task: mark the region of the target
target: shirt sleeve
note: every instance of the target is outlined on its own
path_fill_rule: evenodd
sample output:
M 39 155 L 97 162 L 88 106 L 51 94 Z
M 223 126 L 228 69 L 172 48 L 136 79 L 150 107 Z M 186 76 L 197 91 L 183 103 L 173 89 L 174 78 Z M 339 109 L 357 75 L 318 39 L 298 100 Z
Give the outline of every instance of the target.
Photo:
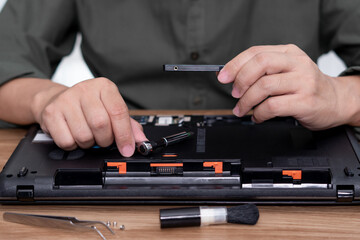
M 55 70 L 62 57 L 69 54 L 73 47 L 78 29 L 76 18 L 76 10 L 75 3 L 71 0 L 34 0 L 30 1 L 18 0 L 8 0 L 0 14 L 0 85 L 12 79 L 22 77 L 50 78 Z
M 324 52 L 334 50 L 337 54 L 345 63 L 348 68 L 340 75 L 360 75 L 360 5 L 360 1 L 356 0 L 323 0 L 321 8 L 321 18 L 320 33 L 321 45 L 325 47 Z

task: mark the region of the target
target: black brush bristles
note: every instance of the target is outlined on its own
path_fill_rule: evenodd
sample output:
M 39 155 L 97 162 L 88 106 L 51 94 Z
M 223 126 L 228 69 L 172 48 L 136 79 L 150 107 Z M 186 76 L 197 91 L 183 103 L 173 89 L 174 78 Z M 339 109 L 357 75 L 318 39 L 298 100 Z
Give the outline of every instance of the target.
M 244 224 L 253 225 L 257 223 L 259 216 L 259 211 L 256 205 L 252 204 L 247 204 L 243 205 L 227 208 L 227 223 Z

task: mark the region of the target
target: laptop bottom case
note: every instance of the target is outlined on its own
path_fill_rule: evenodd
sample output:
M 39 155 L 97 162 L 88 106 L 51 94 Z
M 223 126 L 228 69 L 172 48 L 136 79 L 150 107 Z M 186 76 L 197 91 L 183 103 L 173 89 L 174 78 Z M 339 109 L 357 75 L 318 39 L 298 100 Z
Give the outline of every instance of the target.
M 291 118 L 278 118 L 259 124 L 254 124 L 249 117 L 237 118 L 233 116 L 138 116 L 134 118 L 142 124 L 149 140 L 155 140 L 184 131 L 195 133 L 191 138 L 152 152 L 149 156 L 144 156 L 136 152 L 132 157 L 126 158 L 121 156 L 115 144 L 105 148 L 95 146 L 89 149 L 78 149 L 68 152 L 59 149 L 50 138 L 34 125 L 20 143 L 8 161 L 0 175 L 0 202 L 14 204 L 84 203 L 141 204 L 233 204 L 243 203 L 282 204 L 356 204 L 360 202 L 360 181 L 359 146 L 350 128 L 344 126 L 322 131 L 313 132 L 299 125 L 297 121 Z

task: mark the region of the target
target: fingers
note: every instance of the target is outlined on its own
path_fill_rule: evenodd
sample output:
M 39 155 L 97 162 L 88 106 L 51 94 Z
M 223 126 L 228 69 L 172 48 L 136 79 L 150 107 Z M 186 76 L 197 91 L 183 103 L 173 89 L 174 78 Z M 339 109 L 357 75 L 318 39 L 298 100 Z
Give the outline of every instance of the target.
M 42 129 L 44 127 L 46 128 L 48 133 L 50 134 L 57 146 L 67 151 L 74 150 L 77 146 L 69 128 L 65 120 L 65 117 L 59 112 L 55 112 L 51 107 L 44 110 L 44 121 L 42 125 Z
M 273 117 L 280 116 L 300 116 L 299 112 L 304 114 L 307 110 L 301 107 L 300 99 L 307 99 L 308 90 L 312 86 L 301 86 L 301 79 L 308 79 L 310 83 L 316 83 L 314 81 L 317 71 L 314 67 L 308 64 L 311 60 L 303 51 L 296 46 L 291 45 L 263 46 L 259 46 L 253 47 L 241 53 L 225 65 L 218 75 L 218 80 L 222 83 L 233 83 L 232 97 L 240 99 L 232 112 L 238 116 L 242 116 L 251 110 L 252 107 L 257 106 L 254 110 L 254 121 L 261 122 Z M 296 95 L 299 102 L 291 102 Z
M 269 119 L 276 117 L 294 116 L 296 118 L 297 113 L 306 111 L 305 107 L 302 101 L 300 96 L 296 94 L 289 94 L 291 95 L 286 95 L 271 97 L 267 99 L 262 103 L 254 109 L 253 116 L 253 122 L 260 123 Z
M 115 139 L 118 148 L 121 154 L 126 157 L 130 157 L 134 153 L 135 147 L 135 141 L 145 141 L 147 139 L 143 132 L 142 126 L 137 122 L 130 118 L 127 107 L 118 90 L 117 86 L 112 82 L 105 78 L 96 78 L 79 83 L 63 92 L 50 100 L 44 108 L 41 114 L 41 120 L 40 124 L 42 128 L 51 135 L 58 146 L 66 150 L 73 150 L 78 146 L 82 148 L 88 148 L 92 146 L 96 143 L 102 147 L 106 147 L 112 144 Z
M 286 94 L 290 94 L 295 93 L 298 88 L 302 86 L 300 81 L 290 81 L 295 78 L 295 74 L 289 73 L 282 73 L 280 74 L 266 75 L 262 77 L 251 86 L 244 94 L 239 100 L 233 111 L 236 116 L 242 116 L 246 114 L 250 111 L 252 107 L 258 105 L 268 97 Z
M 88 148 L 94 145 L 94 138 L 91 130 L 88 125 L 86 120 L 82 112 L 79 102 L 69 96 L 61 96 L 59 101 L 61 102 L 54 103 L 48 106 L 43 113 L 44 122 L 41 127 L 47 131 L 52 137 L 57 145 L 61 148 L 68 151 L 73 150 L 78 146 L 82 148 Z
M 234 81 L 239 71 L 244 65 L 246 63 L 255 56 L 260 53 L 274 52 L 281 53 L 285 53 L 293 55 L 304 55 L 305 53 L 295 45 L 290 44 L 288 45 L 280 45 L 272 46 L 274 45 L 266 46 L 258 46 L 252 47 L 246 50 L 238 55 L 226 64 L 220 72 L 218 76 L 219 81 L 224 84 L 229 83 Z
M 75 142 L 79 147 L 84 148 L 89 148 L 94 145 L 94 137 L 92 132 L 84 116 L 79 102 L 77 102 L 72 104 L 68 104 L 65 111 L 63 111 L 64 116 L 67 124 L 73 137 Z
M 112 144 L 114 140 L 114 137 L 111 124 L 110 118 L 103 104 L 100 100 L 100 96 L 93 96 L 85 95 L 81 101 L 82 112 L 84 113 L 86 121 L 92 133 L 97 144 L 102 147 L 106 147 Z
M 135 147 L 135 139 L 133 135 L 132 128 L 130 121 L 130 117 L 128 111 L 128 109 L 117 88 L 113 83 L 108 83 L 112 85 L 103 88 L 100 97 L 110 118 L 112 128 L 117 146 L 123 156 L 128 157 L 134 154 Z
M 244 93 L 248 90 L 250 86 L 254 84 L 258 79 L 265 75 L 269 75 L 278 73 L 289 72 L 296 66 L 295 61 L 288 55 L 282 53 L 270 52 L 265 53 L 260 53 L 256 55 L 247 62 L 239 71 L 234 81 L 232 95 L 233 97 L 238 98 L 242 97 Z

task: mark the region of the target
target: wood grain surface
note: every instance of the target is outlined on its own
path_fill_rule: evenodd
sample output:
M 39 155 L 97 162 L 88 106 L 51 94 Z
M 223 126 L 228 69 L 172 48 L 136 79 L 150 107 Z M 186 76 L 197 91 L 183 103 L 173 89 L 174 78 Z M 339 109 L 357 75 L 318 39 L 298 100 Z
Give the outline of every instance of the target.
M 1 218 L 4 212 L 68 216 L 74 216 L 81 220 L 95 220 L 117 222 L 118 228 L 121 224 L 125 224 L 125 230 L 114 229 L 115 235 L 108 234 L 105 230 L 101 229 L 107 239 L 289 239 L 360 239 L 360 206 L 259 206 L 260 216 L 258 223 L 254 226 L 228 224 L 203 227 L 198 227 L 171 229 L 160 229 L 159 220 L 159 209 L 172 207 L 174 206 L 106 205 L 0 205 L 0 239 L 97 239 L 101 238 L 93 232 L 81 232 L 69 230 L 30 226 L 6 222 Z M 27 131 L 23 129 L 0 129 L 0 170 L 2 168 L 20 140 Z M 132 112 L 132 114 L 144 114 L 153 112 Z M 205 112 L 196 112 L 201 115 Z

